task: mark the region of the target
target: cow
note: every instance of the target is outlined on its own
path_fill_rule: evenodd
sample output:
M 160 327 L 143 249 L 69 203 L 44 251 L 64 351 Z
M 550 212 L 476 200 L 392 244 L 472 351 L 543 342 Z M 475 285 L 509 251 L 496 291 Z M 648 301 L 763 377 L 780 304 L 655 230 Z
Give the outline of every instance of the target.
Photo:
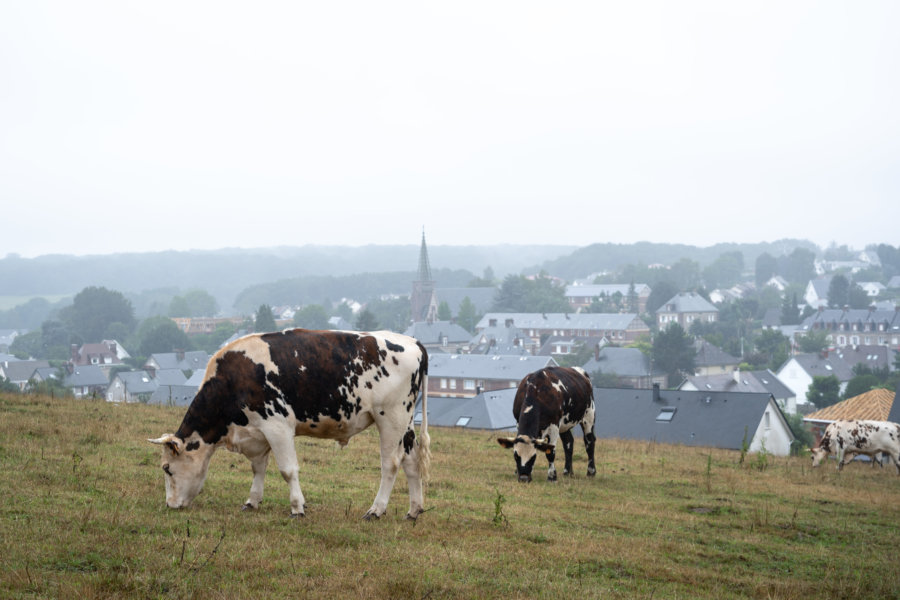
M 857 455 L 867 455 L 874 459 L 881 453 L 893 461 L 900 476 L 900 425 L 887 421 L 854 420 L 852 421 L 835 421 L 828 425 L 818 445 L 811 449 L 813 467 L 818 466 L 823 458 L 830 454 L 834 454 L 838 460 L 837 470 L 842 470 L 843 466 Z
M 266 467 L 271 452 L 289 489 L 291 517 L 304 517 L 306 507 L 298 477 L 298 460 L 293 438 L 299 435 L 336 440 L 343 448 L 351 437 L 375 423 L 380 435 L 381 483 L 374 501 L 363 517 L 368 520 L 384 515 L 398 470 L 402 466 L 408 481 L 410 507 L 406 517 L 415 520 L 424 510 L 423 481 L 427 476 L 430 458 L 430 439 L 427 429 L 427 377 L 428 357 L 425 348 L 413 338 L 390 332 L 352 332 L 295 329 L 272 333 L 253 334 L 237 339 L 219 350 L 209 361 L 201 387 L 189 407 L 177 431 L 149 441 L 163 446 L 162 467 L 165 477 L 166 503 L 169 508 L 187 508 L 203 487 L 211 457 L 219 446 L 246 456 L 252 465 L 253 481 L 243 509 L 257 509 L 262 499 Z M 412 425 L 418 393 L 422 392 L 422 421 L 418 441 Z
M 513 437 L 500 437 L 497 442 L 506 449 L 512 447 L 519 481 L 525 483 L 529 482 L 538 451 L 546 453 L 549 462 L 548 481 L 557 481 L 557 473 L 554 462 L 557 440 L 562 439 L 565 456 L 564 475 L 571 475 L 574 438 L 571 429 L 580 423 L 584 436 L 584 441 L 588 459 L 587 477 L 594 476 L 596 472 L 594 460 L 595 436 L 593 432 L 595 412 L 592 383 L 586 372 L 582 368 L 548 367 L 527 375 L 519 384 L 514 400 L 513 415 L 517 422 L 517 435 Z

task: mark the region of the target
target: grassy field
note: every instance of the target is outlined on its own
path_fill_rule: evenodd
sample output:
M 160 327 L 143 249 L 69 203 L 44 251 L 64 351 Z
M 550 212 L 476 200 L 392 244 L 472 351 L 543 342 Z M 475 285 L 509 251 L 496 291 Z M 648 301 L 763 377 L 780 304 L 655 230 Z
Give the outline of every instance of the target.
M 367 430 L 341 451 L 332 443 L 298 437 L 302 486 L 309 507 L 305 519 L 289 519 L 288 489 L 271 463 L 261 510 L 240 512 L 252 479 L 249 464 L 242 456 L 221 450 L 214 456 L 205 489 L 189 510 L 166 510 L 158 449 L 144 440 L 176 429 L 184 410 L 45 397 L 0 395 L 0 464 L 7 484 L 0 512 L 0 598 L 473 598 L 900 598 L 900 478 L 892 472 L 854 463 L 837 474 L 833 464 L 811 471 L 807 459 L 749 455 L 741 466 L 739 453 L 618 441 L 598 442 L 598 477 L 586 479 L 583 446 L 575 455 L 576 476 L 552 484 L 540 479 L 529 485 L 516 483 L 512 455 L 497 445 L 492 434 L 432 428 L 433 474 L 425 495 L 428 509 L 415 523 L 402 520 L 409 504 L 403 474 L 399 475 L 387 516 L 373 523 L 360 520 L 376 494 L 379 476 L 376 429 Z

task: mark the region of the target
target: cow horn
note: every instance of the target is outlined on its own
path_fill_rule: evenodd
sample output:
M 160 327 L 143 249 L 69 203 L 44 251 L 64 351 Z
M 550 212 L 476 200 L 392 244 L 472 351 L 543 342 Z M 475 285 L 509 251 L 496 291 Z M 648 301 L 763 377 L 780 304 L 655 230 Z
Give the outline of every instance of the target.
M 148 439 L 148 442 L 160 445 L 164 445 L 167 447 L 176 455 L 180 454 L 180 440 L 174 434 L 168 433 L 156 439 Z
M 498 437 L 497 442 L 502 446 L 506 448 L 510 448 L 514 445 L 516 441 L 516 437 Z

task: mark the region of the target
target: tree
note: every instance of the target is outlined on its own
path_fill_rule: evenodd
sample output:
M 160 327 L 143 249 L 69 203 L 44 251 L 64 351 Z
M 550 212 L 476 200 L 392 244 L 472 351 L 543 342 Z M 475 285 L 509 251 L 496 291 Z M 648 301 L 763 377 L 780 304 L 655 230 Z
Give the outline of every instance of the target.
M 777 266 L 777 260 L 766 251 L 758 256 L 755 262 L 755 280 L 757 288 L 761 288 L 767 282 L 775 275 Z
M 764 356 L 764 363 L 767 368 L 774 370 L 780 366 L 787 360 L 789 353 L 789 339 L 778 330 L 774 329 L 766 329 L 761 331 L 754 341 L 754 345 L 759 353 Z
M 356 329 L 359 331 L 373 331 L 379 329 L 378 321 L 373 313 L 366 308 L 359 312 L 356 322 Z
M 205 351 L 211 355 L 217 351 L 227 339 L 233 336 L 237 330 L 234 324 L 226 321 L 218 323 L 214 332 L 196 335 L 190 338 L 194 348 Z
M 693 290 L 701 286 L 701 281 L 700 266 L 698 262 L 686 258 L 682 258 L 669 268 L 669 276 L 679 289 L 684 290 Z
M 411 306 L 410 299 L 405 296 L 395 298 L 390 298 L 383 300 L 375 300 L 368 303 L 366 309 L 372 316 L 376 325 L 365 329 L 370 330 L 375 328 L 384 329 L 399 332 L 405 331 L 409 325 L 409 317 L 411 313 Z M 447 309 L 449 312 L 449 305 Z
M 294 326 L 310 329 L 329 329 L 328 314 L 326 310 L 322 305 L 315 304 L 311 304 L 303 307 L 295 312 L 293 320 Z
M 797 301 L 797 293 L 790 294 L 792 295 L 785 294 L 782 304 L 780 323 L 782 325 L 796 325 L 801 322 L 800 315 L 800 310 Z
M 813 404 L 819 409 L 836 404 L 840 399 L 840 383 L 837 377 L 833 375 L 827 376 L 814 376 L 813 381 L 810 385 L 807 392 L 807 400 Z
M 139 340 L 138 349 L 142 356 L 148 357 L 152 354 L 172 352 L 176 350 L 188 350 L 192 348 L 192 344 L 186 333 L 179 328 L 177 324 L 168 317 L 157 316 L 146 319 L 141 323 L 136 336 Z
M 848 383 L 844 393 L 845 399 L 849 399 L 872 390 L 884 384 L 880 377 L 872 373 L 868 373 L 854 376 Z
M 738 251 L 732 252 L 725 252 L 703 270 L 703 278 L 707 286 L 713 289 L 730 287 L 739 282 L 744 266 L 743 252 Z
M 565 289 L 554 284 L 552 279 L 542 274 L 532 281 L 520 275 L 510 275 L 505 278 L 494 301 L 493 308 L 494 312 L 538 312 L 547 313 L 571 311 L 571 307 L 565 297 Z
M 628 288 L 626 306 L 629 313 L 638 314 L 639 312 L 639 299 L 634 281 L 632 279 Z
M 278 330 L 271 307 L 267 304 L 261 304 L 256 313 L 254 321 L 254 331 L 260 333 L 269 332 L 273 332 Z
M 844 275 L 838 274 L 833 276 L 829 284 L 827 295 L 828 306 L 832 308 L 842 308 L 849 304 L 849 294 L 850 282 Z
M 648 297 L 646 309 L 648 313 L 653 314 L 662 306 L 676 295 L 680 289 L 671 281 L 665 280 L 657 283 L 652 287 L 650 295 Z
M 694 373 L 696 352 L 693 346 L 691 338 L 678 323 L 670 323 L 668 327 L 657 335 L 653 343 L 651 355 L 654 364 L 668 374 L 668 381 L 670 386 L 677 385 L 686 376 Z
M 828 333 L 824 330 L 813 330 L 798 338 L 798 344 L 802 353 L 818 353 L 825 349 L 828 343 L 827 338 Z
M 121 323 L 129 333 L 134 330 L 136 322 L 132 305 L 120 292 L 112 291 L 102 287 L 86 287 L 74 297 L 72 305 L 61 310 L 61 319 L 67 326 L 71 332 L 86 342 L 100 342 L 105 338 L 109 327 L 112 323 Z
M 445 321 L 450 321 L 452 318 L 452 313 L 451 309 L 449 305 L 446 301 L 441 301 L 438 307 L 437 316 L 438 320 Z
M 855 283 L 852 283 L 848 291 L 848 305 L 853 309 L 865 309 L 871 304 L 869 296 L 862 287 Z
M 473 279 L 468 282 L 467 287 L 492 287 L 496 285 L 496 281 L 493 269 L 489 266 L 484 269 L 482 277 Z
M 457 317 L 457 324 L 467 331 L 473 333 L 478 320 L 477 310 L 474 304 L 468 296 L 467 296 L 461 301 Z

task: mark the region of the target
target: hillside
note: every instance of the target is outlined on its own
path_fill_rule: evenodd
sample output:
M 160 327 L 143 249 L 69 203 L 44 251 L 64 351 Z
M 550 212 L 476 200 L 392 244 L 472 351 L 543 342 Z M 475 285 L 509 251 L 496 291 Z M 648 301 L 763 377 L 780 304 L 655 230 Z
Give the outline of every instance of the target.
M 290 520 L 286 486 L 272 463 L 268 470 L 265 501 L 258 512 L 240 512 L 252 479 L 248 461 L 222 449 L 213 458 L 204 491 L 188 510 L 166 510 L 158 449 L 145 441 L 177 427 L 184 409 L 0 394 L 0 469 L 15 476 L 0 510 L 0 536 L 6 545 L 0 568 L 0 596 L 7 598 L 401 598 L 692 598 L 724 600 L 743 598 L 900 598 L 897 561 L 900 479 L 895 473 L 853 463 L 838 474 L 833 464 L 811 471 L 808 459 L 749 455 L 741 466 L 739 453 L 641 442 L 598 440 L 598 476 L 586 479 L 584 448 L 575 446 L 575 477 L 525 485 L 515 482 L 512 456 L 496 444 L 493 434 L 432 428 L 433 474 L 426 493 L 426 512 L 415 523 L 402 520 L 408 506 L 404 475 L 399 475 L 386 516 L 374 523 L 360 520 L 378 488 L 378 437 L 372 428 L 355 437 L 343 451 L 330 442 L 298 437 L 300 479 L 308 505 L 306 518 Z

